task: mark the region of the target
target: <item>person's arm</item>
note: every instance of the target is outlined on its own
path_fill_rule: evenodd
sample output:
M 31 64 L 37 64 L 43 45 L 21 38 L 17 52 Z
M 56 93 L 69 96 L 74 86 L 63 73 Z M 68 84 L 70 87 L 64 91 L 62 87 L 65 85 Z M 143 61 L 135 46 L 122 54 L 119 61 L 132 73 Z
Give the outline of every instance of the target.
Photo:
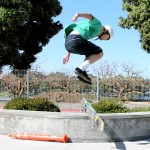
M 65 64 L 69 62 L 70 54 L 70 52 L 67 52 L 66 56 L 63 58 L 63 64 Z
M 77 17 L 82 17 L 87 19 L 92 20 L 93 18 L 92 14 L 82 13 L 77 13 L 73 16 L 72 21 L 74 22 L 79 18 Z

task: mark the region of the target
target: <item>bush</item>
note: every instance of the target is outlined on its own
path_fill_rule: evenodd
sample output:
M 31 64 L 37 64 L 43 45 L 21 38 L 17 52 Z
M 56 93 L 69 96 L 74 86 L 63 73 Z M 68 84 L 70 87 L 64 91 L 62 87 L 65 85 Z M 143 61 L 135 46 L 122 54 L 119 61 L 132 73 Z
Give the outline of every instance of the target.
M 132 108 L 131 111 L 134 112 L 143 112 L 150 111 L 150 107 L 134 107 L 136 108 Z
M 111 99 L 107 100 L 100 100 L 99 102 L 92 104 L 93 107 L 97 113 L 123 113 L 130 112 L 130 109 L 124 106 L 119 101 L 115 99 Z
M 7 102 L 4 107 L 4 109 L 22 110 L 40 111 L 45 111 L 56 112 L 60 112 L 60 110 L 57 106 L 56 107 L 54 103 L 48 100 L 37 98 L 39 99 L 23 98 L 16 98 L 12 99 L 13 100 Z

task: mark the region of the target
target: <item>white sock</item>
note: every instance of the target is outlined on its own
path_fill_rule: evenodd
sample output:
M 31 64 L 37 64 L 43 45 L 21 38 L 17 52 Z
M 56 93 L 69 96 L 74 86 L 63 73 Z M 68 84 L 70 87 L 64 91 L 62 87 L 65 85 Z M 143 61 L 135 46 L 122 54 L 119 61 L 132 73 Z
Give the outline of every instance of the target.
M 89 60 L 85 60 L 78 68 L 79 68 L 83 71 L 85 71 L 90 65 L 90 64 Z

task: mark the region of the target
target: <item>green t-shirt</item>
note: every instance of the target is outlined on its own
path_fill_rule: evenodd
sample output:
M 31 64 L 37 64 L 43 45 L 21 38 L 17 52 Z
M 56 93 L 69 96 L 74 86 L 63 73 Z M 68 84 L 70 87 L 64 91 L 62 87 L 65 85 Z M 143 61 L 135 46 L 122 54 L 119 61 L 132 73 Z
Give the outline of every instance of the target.
M 75 30 L 79 32 L 82 38 L 87 40 L 95 37 L 99 35 L 97 34 L 100 34 L 102 30 L 102 26 L 101 22 L 96 18 L 94 16 L 92 20 L 87 20 L 76 23 L 74 23 L 66 27 L 64 33 L 65 31 L 64 35 L 65 39 L 67 35 L 73 30 Z

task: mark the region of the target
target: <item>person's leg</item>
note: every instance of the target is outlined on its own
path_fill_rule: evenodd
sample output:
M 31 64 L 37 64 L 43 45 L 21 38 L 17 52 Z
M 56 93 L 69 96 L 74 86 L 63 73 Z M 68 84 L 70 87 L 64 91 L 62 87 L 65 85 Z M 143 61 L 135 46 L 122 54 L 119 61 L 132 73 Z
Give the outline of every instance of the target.
M 67 36 L 65 43 L 65 47 L 67 51 L 74 54 L 85 55 L 86 55 L 84 47 L 85 45 L 85 40 L 80 37 L 82 36 L 76 35 L 71 35 Z M 75 70 L 75 72 L 79 77 L 77 78 L 81 79 L 82 78 L 88 82 L 91 82 L 91 80 L 87 75 L 85 71 L 90 65 L 90 64 L 89 60 L 85 60 L 83 63 L 83 64 L 80 65 L 78 69 L 78 66 Z
M 83 71 L 86 71 L 89 66 L 94 63 L 100 59 L 101 59 L 102 55 L 103 57 L 103 52 L 102 52 L 98 54 L 89 55 L 91 56 L 86 57 L 84 62 L 77 68 L 79 68 Z
M 86 72 L 86 71 L 90 65 L 94 63 L 100 59 L 103 55 L 103 52 L 101 48 L 94 44 L 89 41 L 85 41 L 84 44 L 84 45 L 81 49 L 83 53 L 84 51 L 84 54 L 86 57 L 84 61 L 80 66 L 75 69 L 75 73 L 81 77 L 85 80 L 91 82 L 91 80 L 88 76 Z
M 86 58 L 84 62 L 78 67 L 75 69 L 75 73 L 79 76 L 85 80 L 89 82 L 91 82 L 91 80 L 88 76 L 86 72 L 86 71 L 89 66 L 97 61 L 103 56 L 103 52 L 102 52 L 98 54 L 93 54 L 87 57 Z
M 89 60 L 85 60 L 78 68 L 79 68 L 83 71 L 87 70 L 87 69 L 90 65 L 90 61 Z
M 82 55 L 85 55 L 86 57 L 85 61 L 78 67 L 75 70 L 75 74 L 76 74 L 85 80 L 89 82 L 91 82 L 91 80 L 88 76 L 86 72 L 87 69 L 90 65 L 98 60 L 103 56 L 102 49 L 94 44 L 90 42 L 83 39 L 82 38 L 80 35 L 70 35 L 68 36 L 67 36 L 65 44 L 66 50 L 71 53 Z
M 84 41 L 84 46 L 82 46 L 82 52 L 84 52 L 84 54 L 86 57 L 84 61 L 78 68 L 79 68 L 83 71 L 87 70 L 87 69 L 90 65 L 94 63 L 98 60 L 103 56 L 103 52 L 101 48 L 98 46 L 89 41 Z
M 102 52 L 98 54 L 89 55 L 91 56 L 86 57 L 85 62 L 88 61 L 89 61 L 90 65 L 94 63 L 100 59 L 102 58 L 103 54 L 103 52 Z

